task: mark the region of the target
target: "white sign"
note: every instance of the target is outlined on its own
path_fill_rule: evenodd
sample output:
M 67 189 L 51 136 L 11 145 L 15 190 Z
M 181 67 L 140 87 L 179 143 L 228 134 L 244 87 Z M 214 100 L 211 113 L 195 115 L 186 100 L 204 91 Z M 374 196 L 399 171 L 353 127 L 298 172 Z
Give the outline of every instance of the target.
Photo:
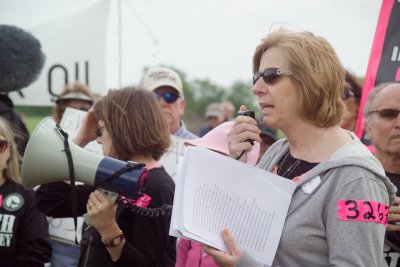
M 183 151 L 185 146 L 184 143 L 187 140 L 180 137 L 174 136 L 176 135 L 171 135 L 171 144 L 167 152 L 163 155 L 159 161 L 160 164 L 164 167 L 166 171 L 172 178 L 175 182 L 175 178 L 177 170 L 177 165 L 179 161 L 179 158 L 183 155 Z
M 89 85 L 93 92 L 101 95 L 105 93 L 107 89 L 106 80 L 106 59 L 107 55 L 106 53 L 109 7 L 111 1 L 100 1 L 100 2 L 88 8 L 79 11 L 72 15 L 51 21 L 40 26 L 28 29 L 41 43 L 43 52 L 45 55 L 45 65 L 38 80 L 22 91 L 25 97 L 21 98 L 16 91 L 9 94 L 16 105 L 53 106 L 51 92 L 58 96 L 65 85 L 78 81 Z
M 85 111 L 75 109 L 67 107 L 63 115 L 62 119 L 60 123 L 61 128 L 69 135 L 69 140 L 71 140 L 75 137 L 78 132 L 78 131 L 81 126 L 86 115 Z M 93 153 L 97 155 L 103 156 L 102 149 L 102 145 L 101 145 L 95 141 L 90 141 L 84 148 L 84 149 Z

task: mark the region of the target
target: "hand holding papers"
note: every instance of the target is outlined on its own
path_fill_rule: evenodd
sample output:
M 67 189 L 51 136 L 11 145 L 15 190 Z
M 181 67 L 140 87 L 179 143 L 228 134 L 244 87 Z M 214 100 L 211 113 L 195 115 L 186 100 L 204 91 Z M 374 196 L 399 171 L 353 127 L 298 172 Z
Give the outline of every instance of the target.
M 228 228 L 234 237 L 236 242 L 256 259 L 264 263 L 271 265 L 279 242 L 288 209 L 296 184 L 293 182 L 258 168 L 251 167 L 243 163 L 206 149 L 199 147 L 186 147 L 183 159 L 179 162 L 170 232 L 171 235 L 183 238 L 192 239 L 225 251 L 227 250 L 221 238 L 221 232 L 224 228 Z

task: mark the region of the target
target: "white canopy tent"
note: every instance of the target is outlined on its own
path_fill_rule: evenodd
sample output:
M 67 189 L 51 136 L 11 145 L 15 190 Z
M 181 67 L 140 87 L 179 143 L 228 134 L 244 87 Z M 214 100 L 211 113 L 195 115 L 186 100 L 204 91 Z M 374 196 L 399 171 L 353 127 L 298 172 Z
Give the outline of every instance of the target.
M 28 11 L 31 16 L 26 20 L 16 20 L 7 13 L 0 11 L 0 24 L 10 24 L 23 28 L 31 33 L 41 42 L 43 51 L 46 57 L 45 65 L 38 80 L 22 90 L 24 98 L 21 98 L 17 91 L 9 94 L 16 105 L 53 106 L 51 100 L 60 93 L 64 85 L 79 81 L 89 85 L 93 92 L 99 95 L 105 95 L 110 88 L 117 88 L 123 85 L 136 83 L 140 77 L 133 77 L 127 81 L 122 81 L 124 61 L 129 62 L 130 58 L 124 58 L 123 47 L 132 47 L 130 38 L 122 39 L 122 28 L 134 27 L 138 29 L 138 25 L 132 24 L 132 19 L 125 19 L 127 25 L 122 26 L 124 14 L 127 18 L 133 13 L 127 7 L 130 3 L 123 0 L 108 0 L 96 1 L 86 0 L 79 4 L 75 1 L 54 1 L 61 5 L 56 9 L 53 3 L 46 0 L 38 2 L 36 6 L 29 1 L 26 7 L 18 0 L 6 9 L 14 9 L 24 11 Z M 1 13 L 7 14 L 3 18 Z M 49 9 L 48 13 L 43 10 Z M 33 15 L 37 12 L 38 16 Z
M 332 1 L 303 0 L 299 1 L 283 0 L 218 1 L 212 0 L 192 1 L 179 0 L 0 0 L 0 24 L 11 24 L 30 30 L 48 34 L 53 43 L 59 42 L 60 58 L 68 58 L 68 62 L 52 61 L 51 52 L 44 51 L 47 56 L 46 66 L 40 78 L 44 85 L 31 84 L 40 88 L 40 95 L 45 104 L 51 104 L 47 86 L 47 76 L 50 65 L 61 64 L 68 69 L 70 83 L 75 78 L 75 62 L 79 67 L 79 78 L 85 80 L 85 62 L 89 63 L 89 83 L 96 93 L 103 94 L 110 88 L 134 84 L 140 80 L 144 67 L 153 66 L 162 64 L 177 67 L 186 73 L 189 80 L 193 78 L 208 79 L 224 86 L 229 86 L 238 79 L 251 81 L 251 61 L 254 50 L 260 39 L 270 31 L 282 27 L 297 30 L 308 30 L 325 37 L 331 42 L 345 66 L 360 76 L 365 75 L 381 2 L 373 0 L 363 1 L 336 0 Z M 60 67 L 53 71 L 54 93 L 60 92 L 64 77 Z M 56 28 L 56 22 L 63 22 L 65 29 L 61 32 L 50 33 L 47 29 Z M 17 93 L 11 93 L 15 103 L 27 103 L 32 100 L 30 95 L 26 100 L 21 100 Z M 33 87 L 22 90 L 25 95 L 38 93 L 30 93 Z M 122 35 L 118 35 L 118 17 L 120 21 Z M 82 51 L 72 54 L 75 47 L 79 47 Z M 105 54 L 94 57 L 102 48 Z M 117 16 L 119 2 L 121 7 L 121 15 Z M 68 23 L 75 16 L 77 21 Z M 100 67 L 102 61 L 106 65 Z M 85 41 L 79 42 L 79 38 Z

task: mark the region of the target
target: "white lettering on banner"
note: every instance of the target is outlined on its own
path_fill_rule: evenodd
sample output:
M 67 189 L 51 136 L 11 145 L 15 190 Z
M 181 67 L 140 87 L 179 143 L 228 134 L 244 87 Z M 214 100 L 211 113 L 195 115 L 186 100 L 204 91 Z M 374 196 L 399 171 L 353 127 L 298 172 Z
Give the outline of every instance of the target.
M 397 267 L 397 265 L 399 258 L 400 254 L 397 252 L 390 252 L 388 253 L 383 253 L 383 257 L 384 257 L 382 261 L 381 267 Z
M 387 245 L 385 244 L 384 248 L 382 264 L 381 263 L 381 267 L 397 267 L 397 264 L 399 260 L 400 254 L 399 252 L 396 252 Z
M 392 54 L 391 61 L 400 61 L 400 57 L 399 48 L 398 46 L 394 46 Z
M 12 233 L 14 223 L 15 219 L 15 216 L 10 214 L 0 214 L 0 218 L 1 224 L 0 232 L 5 233 Z
M 0 247 L 10 247 L 11 240 L 13 235 L 8 233 L 0 233 Z
M 392 253 L 388 253 L 388 257 L 390 258 L 390 263 L 389 267 L 396 267 L 397 265 L 400 254 L 397 252 L 390 252 Z

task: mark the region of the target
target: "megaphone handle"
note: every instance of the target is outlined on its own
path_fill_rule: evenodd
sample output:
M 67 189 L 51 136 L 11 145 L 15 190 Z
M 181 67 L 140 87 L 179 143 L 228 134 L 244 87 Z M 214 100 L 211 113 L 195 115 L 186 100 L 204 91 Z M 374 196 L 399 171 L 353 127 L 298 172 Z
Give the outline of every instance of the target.
M 119 195 L 120 194 L 110 191 L 100 188 L 97 189 L 101 191 L 106 195 L 106 196 L 112 203 L 116 203 L 117 199 Z M 84 221 L 87 225 L 88 227 L 93 226 L 90 223 L 89 217 L 87 213 L 86 213 L 82 215 Z

